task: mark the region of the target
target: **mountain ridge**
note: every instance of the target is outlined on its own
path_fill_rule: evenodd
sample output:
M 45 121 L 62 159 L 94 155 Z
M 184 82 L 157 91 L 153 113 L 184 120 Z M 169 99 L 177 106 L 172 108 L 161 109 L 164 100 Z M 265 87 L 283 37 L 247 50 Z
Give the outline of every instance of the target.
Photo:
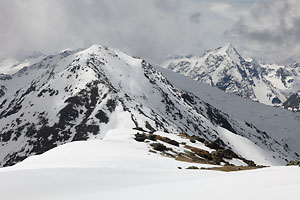
M 188 76 L 197 81 L 205 83 L 218 88 L 228 93 L 233 94 L 268 105 L 276 106 L 280 106 L 294 93 L 298 92 L 300 89 L 300 67 L 296 63 L 288 66 L 282 66 L 274 64 L 267 64 L 251 59 L 244 59 L 238 52 L 232 44 L 228 44 L 223 47 L 208 51 L 199 57 L 195 56 L 186 57 L 184 56 L 179 56 L 174 59 L 170 58 L 165 61 L 161 66 L 181 74 Z

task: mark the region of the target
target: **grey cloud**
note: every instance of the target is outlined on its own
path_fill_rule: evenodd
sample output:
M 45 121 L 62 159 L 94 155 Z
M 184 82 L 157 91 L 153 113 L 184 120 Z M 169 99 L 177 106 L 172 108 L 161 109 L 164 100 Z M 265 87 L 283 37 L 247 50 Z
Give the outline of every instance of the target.
M 247 50 L 250 55 L 266 61 L 270 61 L 283 62 L 292 59 L 296 60 L 300 58 L 300 9 L 300 2 L 292 0 L 277 0 L 276 2 L 270 3 L 256 3 L 251 9 L 248 15 L 241 18 L 227 34 L 232 35 L 242 44 L 243 48 Z
M 193 13 L 193 14 L 189 16 L 189 20 L 193 23 L 199 24 L 201 21 L 202 14 L 199 12 L 195 12 L 197 13 Z
M 191 23 L 187 23 L 189 16 L 194 14 L 191 21 L 198 22 L 199 15 L 193 9 L 193 5 L 192 1 L 188 2 L 176 0 L 149 0 L 145 1 L 139 0 L 103 0 L 99 1 L 95 0 L 30 0 L 24 1 L 20 0 L 8 1 L 4 1 L 0 0 L 0 59 L 16 53 L 20 51 L 27 51 L 38 50 L 46 53 L 61 49 L 70 48 L 74 49 L 88 46 L 97 43 L 122 49 L 131 54 L 143 57 L 152 61 L 159 62 L 168 54 L 196 52 L 200 49 L 198 36 L 202 33 L 197 24 Z M 199 30 L 196 35 L 192 30 Z
M 280 61 L 287 59 L 298 59 L 300 50 L 300 1 L 290 0 L 275 0 L 268 3 L 256 3 L 250 10 L 248 14 L 243 16 L 235 22 L 233 17 L 226 18 L 223 14 L 218 16 L 207 9 L 212 2 L 208 0 L 199 1 L 191 0 L 184 1 L 180 0 L 56 0 L 14 0 L 8 1 L 0 0 L 0 59 L 22 52 L 38 50 L 47 53 L 67 48 L 75 49 L 89 46 L 96 43 L 118 48 L 134 55 L 139 56 L 159 64 L 169 54 L 202 54 L 203 50 L 214 48 L 221 45 L 230 40 L 249 55 L 263 60 Z M 240 10 L 234 4 L 230 4 L 231 10 Z M 221 35 L 227 28 L 226 35 Z M 242 2 L 242 0 L 237 0 L 233 2 Z M 233 16 L 239 16 L 238 12 Z M 229 3 L 234 1 L 224 1 Z M 234 24 L 233 28 L 229 27 Z

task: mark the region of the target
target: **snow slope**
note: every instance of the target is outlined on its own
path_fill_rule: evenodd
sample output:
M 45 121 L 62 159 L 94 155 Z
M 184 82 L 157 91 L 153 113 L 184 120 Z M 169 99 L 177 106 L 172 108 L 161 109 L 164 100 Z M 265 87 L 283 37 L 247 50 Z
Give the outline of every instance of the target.
M 296 63 L 296 64 L 286 66 L 282 66 L 274 64 L 267 64 L 250 59 L 244 59 L 231 44 L 228 44 L 223 47 L 207 52 L 202 57 L 192 56 L 182 56 L 170 57 L 161 65 L 163 67 L 192 78 L 194 80 L 214 86 L 230 94 L 233 94 L 262 103 L 267 105 L 280 106 L 294 93 L 298 92 L 300 89 L 300 65 Z
M 172 80 L 171 83 L 176 87 L 191 92 L 204 101 L 209 103 L 217 109 L 221 110 L 236 119 L 247 122 L 262 131 L 268 133 L 269 136 L 273 138 L 278 142 L 282 144 L 287 148 L 293 149 L 293 151 L 298 152 L 300 147 L 300 143 L 299 139 L 300 135 L 300 113 L 295 113 L 284 109 L 267 106 L 233 95 L 229 95 L 224 92 L 205 84 L 194 81 L 177 73 L 171 71 L 160 67 L 155 68 L 162 73 L 168 80 Z M 241 134 L 245 137 L 253 141 L 252 136 L 245 134 Z
M 206 199 L 266 199 L 279 200 L 288 198 L 297 199 L 300 185 L 300 167 L 273 167 L 255 170 L 235 172 L 222 172 L 203 170 L 189 170 L 185 168 L 191 164 L 177 161 L 148 152 L 144 144 L 133 142 L 129 137 L 127 129 L 116 129 L 108 132 L 104 140 L 96 140 L 73 142 L 53 149 L 41 155 L 33 156 L 14 166 L 0 169 L 0 184 L 1 198 L 8 199 L 41 200 L 39 199 L 64 200 L 98 199 L 102 198 L 110 200 L 127 198 L 134 199 L 195 199 L 200 197 Z M 209 166 L 197 164 L 198 167 L 207 167 Z
M 103 139 L 90 139 L 87 141 L 78 141 L 62 145 L 49 151 L 48 151 L 41 155 L 32 156 L 19 163 L 12 167 L 4 168 L 9 170 L 20 169 L 24 170 L 30 169 L 55 168 L 70 168 L 74 167 L 81 168 L 99 168 L 103 167 L 108 168 L 131 169 L 144 169 L 149 170 L 166 169 L 164 170 L 172 169 L 176 169 L 179 167 L 185 168 L 192 165 L 200 167 L 212 167 L 214 165 L 183 162 L 163 156 L 157 153 L 149 152 L 150 146 L 146 143 L 137 142 L 134 138 L 134 136 L 137 131 L 126 128 L 117 128 L 109 130 Z M 189 141 L 173 134 L 177 141 Z M 164 135 L 164 133 L 157 133 L 160 135 Z M 195 143 L 194 146 L 198 146 Z

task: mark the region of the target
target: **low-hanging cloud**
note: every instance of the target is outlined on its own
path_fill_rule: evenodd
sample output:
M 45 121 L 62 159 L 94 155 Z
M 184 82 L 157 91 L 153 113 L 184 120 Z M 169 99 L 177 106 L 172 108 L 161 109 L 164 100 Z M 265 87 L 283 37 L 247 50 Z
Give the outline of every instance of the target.
M 201 54 L 205 50 L 215 48 L 227 42 L 232 42 L 247 55 L 264 60 L 279 61 L 298 58 L 300 33 L 300 1 L 292 0 L 265 0 L 272 3 L 256 3 L 247 11 L 252 1 L 237 0 L 233 1 L 188 0 L 184 1 L 180 0 L 77 0 L 12 0 L 8 1 L 0 0 L 0 59 L 22 52 L 38 50 L 45 53 L 49 53 L 68 48 L 74 49 L 87 47 L 95 43 L 117 48 L 125 51 L 132 55 L 138 56 L 157 63 L 161 62 L 166 56 L 174 54 Z M 249 2 L 241 4 L 233 2 Z M 222 34 L 227 30 L 226 35 Z
M 241 17 L 231 30 L 227 33 L 240 43 L 247 52 L 248 55 L 267 61 L 286 62 L 290 62 L 293 60 L 299 60 L 300 56 L 300 1 L 296 0 L 276 0 L 275 2 L 265 3 L 255 3 L 247 14 Z
M 20 0 L 4 1 L 0 0 L 0 42 L 1 46 L 0 51 L 0 59 L 16 53 L 20 51 L 28 51 L 37 50 L 46 52 L 46 53 L 61 49 L 70 48 L 74 49 L 88 46 L 96 43 L 119 48 L 126 51 L 131 54 L 143 57 L 158 62 L 160 61 L 168 54 L 200 51 L 201 44 L 197 38 L 202 33 L 200 26 L 201 11 L 189 3 L 179 0 L 149 0 L 145 1 L 137 0 L 103 0 L 99 1 L 95 0 L 28 0 L 24 1 Z M 195 32 L 190 30 L 200 30 Z
M 197 24 L 201 22 L 201 20 L 202 14 L 199 12 L 198 12 L 191 14 L 189 17 L 189 18 L 192 23 L 196 23 Z

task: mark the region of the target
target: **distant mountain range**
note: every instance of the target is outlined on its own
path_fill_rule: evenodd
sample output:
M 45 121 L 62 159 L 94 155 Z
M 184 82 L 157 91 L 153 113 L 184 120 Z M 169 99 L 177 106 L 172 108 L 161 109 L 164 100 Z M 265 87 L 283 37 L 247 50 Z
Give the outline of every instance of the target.
M 300 91 L 300 64 L 296 63 L 284 66 L 275 64 L 267 64 L 251 59 L 246 59 L 242 57 L 234 47 L 233 45 L 228 44 L 224 46 L 211 51 L 207 51 L 204 55 L 199 57 L 190 55 L 186 56 L 176 56 L 170 57 L 161 65 L 163 67 L 186 76 L 190 77 L 195 80 L 218 88 L 230 94 L 234 94 L 244 98 L 250 99 L 267 105 L 277 106 L 281 106 L 287 109 L 298 111 L 300 108 L 299 104 L 294 103 L 299 101 L 299 97 L 295 94 Z M 294 99 L 298 97 L 298 101 Z M 288 102 L 293 101 L 292 104 Z

